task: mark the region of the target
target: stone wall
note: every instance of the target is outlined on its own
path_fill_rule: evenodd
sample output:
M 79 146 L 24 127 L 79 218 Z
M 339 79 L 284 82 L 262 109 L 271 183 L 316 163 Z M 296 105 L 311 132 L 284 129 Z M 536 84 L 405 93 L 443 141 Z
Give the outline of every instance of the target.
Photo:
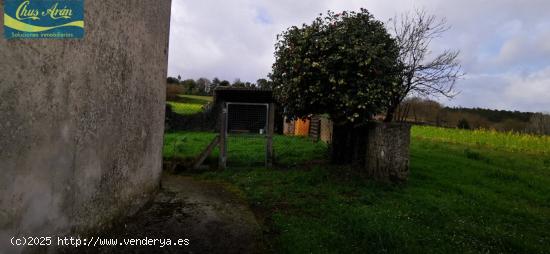
M 373 122 L 368 125 L 367 142 L 365 165 L 366 173 L 368 177 L 384 182 L 403 182 L 407 180 L 409 172 L 409 159 L 410 133 L 411 127 L 409 124 L 395 123 L 381 123 Z
M 13 236 L 45 236 L 59 234 L 93 233 L 107 226 L 115 219 L 140 207 L 158 187 L 161 173 L 169 28 L 171 0 L 137 0 L 133 1 L 95 0 L 85 2 L 85 38 L 81 40 L 7 40 L 0 38 L 0 247 L 1 253 L 20 253 L 22 249 L 11 248 L 8 239 Z M 0 19 L 0 35 L 4 33 L 2 19 Z M 3 1 L 0 1 L 0 13 L 3 9 Z
M 411 128 L 410 124 L 398 123 L 369 122 L 368 124 L 334 126 L 331 147 L 331 156 L 332 162 L 336 164 L 351 165 L 367 178 L 374 179 L 380 182 L 402 182 L 406 181 L 409 173 L 409 160 L 410 132 Z

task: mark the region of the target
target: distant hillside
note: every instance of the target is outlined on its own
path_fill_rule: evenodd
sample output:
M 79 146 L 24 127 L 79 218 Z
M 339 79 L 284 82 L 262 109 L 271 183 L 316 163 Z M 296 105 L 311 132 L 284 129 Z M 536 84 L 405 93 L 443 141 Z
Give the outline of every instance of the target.
M 397 121 L 403 121 L 412 122 L 418 124 L 430 125 L 443 127 L 469 129 L 493 129 L 501 131 L 505 131 L 526 132 L 538 134 L 546 134 L 550 133 L 550 116 L 538 113 L 477 108 L 451 107 L 446 107 L 435 101 L 419 98 L 409 98 L 402 103 L 397 112 Z
M 534 113 L 529 112 L 511 111 L 501 110 L 497 110 L 478 108 L 449 107 L 445 107 L 444 110 L 449 112 L 464 113 L 476 115 L 480 116 L 486 119 L 491 122 L 495 123 L 499 123 L 508 120 L 516 120 L 522 122 L 529 122 L 532 117 L 533 117 Z

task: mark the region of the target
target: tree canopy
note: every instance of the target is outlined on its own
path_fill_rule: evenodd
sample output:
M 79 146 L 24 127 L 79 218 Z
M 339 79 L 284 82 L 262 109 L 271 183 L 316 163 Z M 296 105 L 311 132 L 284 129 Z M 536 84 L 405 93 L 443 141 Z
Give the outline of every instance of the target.
M 216 77 L 212 80 L 203 77 L 196 80 L 190 79 L 181 80 L 181 76 L 178 76 L 178 78 L 172 77 L 167 77 L 167 84 L 172 85 L 178 85 L 183 92 L 183 93 L 191 95 L 213 95 L 216 88 L 220 86 L 227 86 L 245 88 L 252 88 L 271 89 L 272 82 L 264 78 L 258 79 L 257 83 L 248 82 L 244 82 L 239 79 L 235 79 L 233 83 L 226 80 L 221 80 Z
M 321 15 L 310 24 L 305 24 L 300 27 L 293 26 L 278 36 L 275 55 L 276 59 L 270 76 L 277 99 L 285 108 L 285 114 L 291 118 L 304 118 L 311 114 L 329 114 L 333 121 L 340 124 L 361 122 L 371 119 L 373 115 L 384 111 L 390 94 L 398 85 L 400 66 L 398 59 L 399 49 L 394 39 L 388 34 L 383 23 L 377 20 L 364 8 L 357 12 L 345 12 L 338 14 L 330 11 L 325 15 Z

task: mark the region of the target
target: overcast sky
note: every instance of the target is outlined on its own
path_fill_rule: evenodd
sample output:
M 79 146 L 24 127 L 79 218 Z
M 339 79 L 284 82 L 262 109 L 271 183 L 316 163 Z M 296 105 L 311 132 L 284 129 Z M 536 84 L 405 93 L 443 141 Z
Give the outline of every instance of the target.
M 274 59 L 273 54 L 276 35 L 290 26 L 311 22 L 319 13 L 331 10 L 338 12 L 345 10 L 357 10 L 362 7 L 367 9 L 379 20 L 386 21 L 397 14 L 417 8 L 422 8 L 435 15 L 446 18 L 452 28 L 431 45 L 435 53 L 447 48 L 461 50 L 461 62 L 467 75 L 456 84 L 461 94 L 451 101 L 440 99 L 445 105 L 529 111 L 550 111 L 550 0 L 463 0 L 459 1 L 431 0 L 270 0 L 173 0 L 169 64 L 169 75 L 174 76 L 180 75 L 184 78 L 217 77 L 231 81 L 237 78 L 253 82 L 260 78 L 265 78 L 270 71 Z

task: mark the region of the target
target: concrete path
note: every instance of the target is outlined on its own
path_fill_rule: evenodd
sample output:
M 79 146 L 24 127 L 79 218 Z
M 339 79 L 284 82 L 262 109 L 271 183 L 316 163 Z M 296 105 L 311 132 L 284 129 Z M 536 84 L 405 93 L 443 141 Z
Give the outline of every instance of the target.
M 162 187 L 152 204 L 127 220 L 126 224 L 115 228 L 111 234 L 120 238 L 154 238 L 171 239 L 173 243 L 180 239 L 189 239 L 189 246 L 143 247 L 116 247 L 96 249 L 89 253 L 260 253 L 264 252 L 261 242 L 261 230 L 252 213 L 242 198 L 230 191 L 223 185 L 194 179 L 189 177 L 164 174 L 162 182 Z

